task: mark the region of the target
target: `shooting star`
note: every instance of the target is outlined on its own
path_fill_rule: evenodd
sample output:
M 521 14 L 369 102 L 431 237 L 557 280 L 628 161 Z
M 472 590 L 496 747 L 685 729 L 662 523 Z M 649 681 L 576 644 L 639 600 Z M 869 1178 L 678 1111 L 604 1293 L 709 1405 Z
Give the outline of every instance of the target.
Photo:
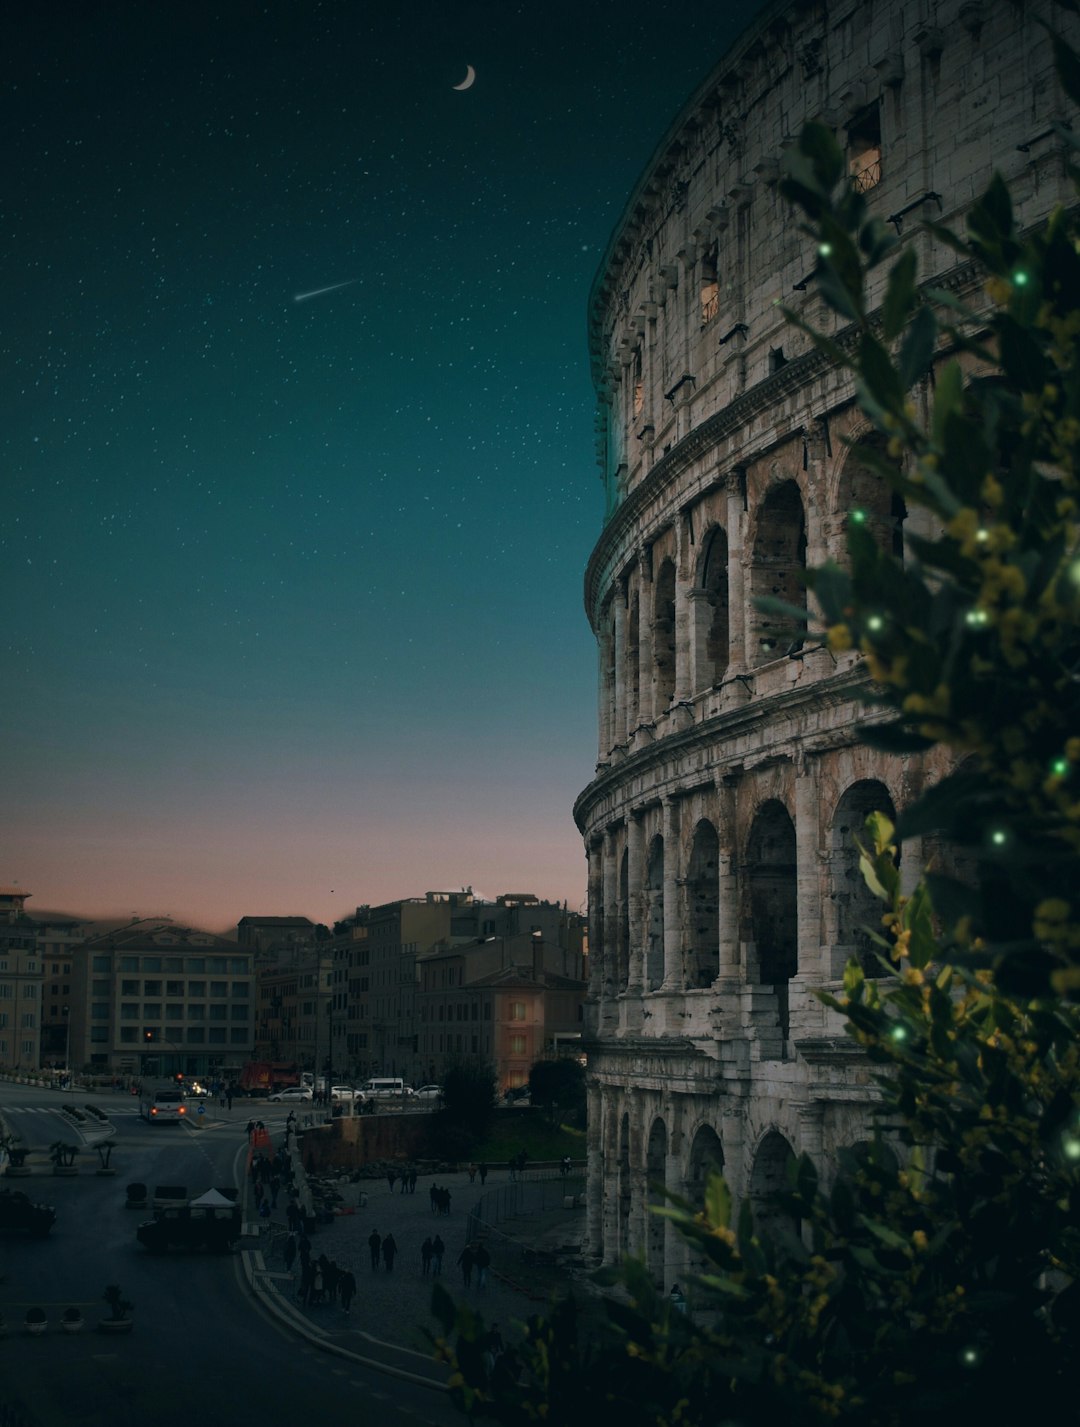
M 351 279 L 314 290 L 293 295 L 293 301 L 298 303 L 345 287 L 351 285 L 357 281 L 357 279 Z

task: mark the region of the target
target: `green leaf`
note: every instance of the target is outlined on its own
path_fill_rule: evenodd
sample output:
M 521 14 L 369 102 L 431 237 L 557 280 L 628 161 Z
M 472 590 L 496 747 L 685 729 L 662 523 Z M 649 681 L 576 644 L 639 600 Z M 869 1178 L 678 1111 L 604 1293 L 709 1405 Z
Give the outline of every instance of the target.
M 891 341 L 901 332 L 915 304 L 916 289 L 915 280 L 917 260 L 914 248 L 908 247 L 890 271 L 888 284 L 882 310 L 883 332 L 886 341 Z
M 902 386 L 906 392 L 924 377 L 930 368 L 937 339 L 937 321 L 929 306 L 922 306 L 916 314 L 901 346 L 898 362 Z
M 932 425 L 932 433 L 935 444 L 940 447 L 944 445 L 946 423 L 949 417 L 961 409 L 963 389 L 963 374 L 958 362 L 953 360 L 946 364 L 937 380 Z
M 729 1228 L 733 1201 L 730 1190 L 723 1176 L 718 1173 L 712 1173 L 708 1179 L 705 1196 L 705 1209 L 710 1225 L 720 1228 Z

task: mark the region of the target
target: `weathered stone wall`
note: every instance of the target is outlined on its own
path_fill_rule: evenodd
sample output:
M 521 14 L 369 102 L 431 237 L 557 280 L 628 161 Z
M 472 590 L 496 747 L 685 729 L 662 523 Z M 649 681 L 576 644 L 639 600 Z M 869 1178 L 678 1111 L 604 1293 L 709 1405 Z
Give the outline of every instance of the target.
M 865 927 L 881 915 L 860 881 L 853 841 L 870 811 L 899 812 L 948 767 L 941 753 L 919 760 L 877 755 L 856 741 L 864 676 L 853 654 L 834 658 L 813 639 L 800 642 L 752 604 L 762 594 L 802 602 L 801 569 L 845 556 L 847 519 L 857 509 L 880 541 L 901 554 L 905 534 L 927 529 L 922 512 L 910 514 L 850 444 L 875 439 L 855 406 L 851 382 L 782 319 L 779 302 L 843 342 L 842 326 L 814 291 L 814 247 L 778 193 L 781 155 L 809 118 L 829 122 L 846 144 L 852 180 L 919 255 L 921 275 L 977 304 L 983 299 L 970 269 L 918 226 L 924 216 L 962 227 L 962 214 L 997 167 L 1011 183 L 1020 220 L 1032 224 L 1069 195 L 1062 146 L 1051 122 L 1070 116 L 1036 12 L 994 0 L 847 0 L 841 4 L 773 4 L 695 95 L 661 142 L 616 228 L 590 298 L 590 340 L 609 516 L 587 569 L 584 599 L 600 653 L 599 765 L 576 807 L 590 862 L 590 1243 L 607 1261 L 638 1251 L 667 1283 L 686 1268 L 685 1250 L 648 1208 L 657 1181 L 683 1194 L 700 1187 L 710 1162 L 721 1161 L 736 1193 L 761 1202 L 791 1154 L 808 1150 L 826 1171 L 837 1150 L 865 1138 L 872 1091 L 868 1070 L 811 990 L 837 980 L 851 954 L 875 968 Z M 906 842 L 900 870 L 910 885 L 932 849 Z M 923 413 L 931 401 L 930 384 L 911 395 Z

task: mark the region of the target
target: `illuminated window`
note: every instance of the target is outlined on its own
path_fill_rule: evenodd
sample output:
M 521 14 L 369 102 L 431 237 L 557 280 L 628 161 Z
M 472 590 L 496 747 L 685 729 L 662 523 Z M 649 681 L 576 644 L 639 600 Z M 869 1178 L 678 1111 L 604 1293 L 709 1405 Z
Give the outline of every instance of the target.
M 718 262 L 718 247 L 715 242 L 704 253 L 701 260 L 700 295 L 701 307 L 701 323 L 703 327 L 717 316 L 719 308 Z
M 514 1035 L 509 1038 L 510 1054 L 524 1054 L 526 1049 L 526 1039 L 524 1035 Z
M 882 180 L 882 155 L 880 113 L 879 106 L 875 103 L 857 115 L 848 129 L 849 172 L 853 185 L 858 192 L 865 193 L 877 186 Z
M 525 1003 L 521 1002 L 513 1002 L 510 1006 L 510 1020 L 525 1020 Z

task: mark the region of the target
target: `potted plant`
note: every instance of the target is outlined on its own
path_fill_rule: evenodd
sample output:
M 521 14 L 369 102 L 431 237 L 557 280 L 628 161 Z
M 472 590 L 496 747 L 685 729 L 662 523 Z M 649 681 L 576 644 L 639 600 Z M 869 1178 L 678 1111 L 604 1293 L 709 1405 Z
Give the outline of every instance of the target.
M 148 1206 L 148 1189 L 145 1183 L 133 1182 L 127 1186 L 126 1193 L 127 1197 L 125 1207 L 131 1209 L 140 1209 L 145 1210 Z
M 25 1325 L 27 1333 L 34 1335 L 40 1335 L 45 1333 L 47 1326 L 47 1314 L 43 1308 L 35 1306 L 27 1309 L 25 1316 Z
M 110 1308 L 110 1318 L 99 1321 L 99 1329 L 104 1332 L 111 1333 L 130 1332 L 133 1325 L 130 1315 L 134 1306 L 132 1302 L 124 1298 L 121 1288 L 117 1285 L 113 1284 L 106 1287 L 103 1298 Z
M 76 1306 L 70 1306 L 64 1310 L 61 1322 L 63 1331 L 70 1333 L 78 1332 L 83 1328 L 84 1320 L 80 1309 Z
M 26 1175 L 30 1173 L 29 1167 L 24 1164 L 29 1148 L 20 1144 L 18 1136 L 13 1134 L 2 1134 L 0 1138 L 0 1149 L 7 1153 L 8 1161 L 5 1173 L 10 1176 Z
M 100 1166 L 95 1172 L 99 1177 L 112 1176 L 116 1174 L 116 1169 L 110 1166 L 110 1159 L 114 1145 L 111 1140 L 104 1143 L 100 1143 L 95 1146 L 100 1162 Z
M 78 1146 L 60 1141 L 55 1141 L 50 1145 L 49 1153 L 53 1163 L 53 1173 L 61 1175 L 73 1175 L 77 1173 L 77 1167 L 74 1162 L 78 1151 Z

